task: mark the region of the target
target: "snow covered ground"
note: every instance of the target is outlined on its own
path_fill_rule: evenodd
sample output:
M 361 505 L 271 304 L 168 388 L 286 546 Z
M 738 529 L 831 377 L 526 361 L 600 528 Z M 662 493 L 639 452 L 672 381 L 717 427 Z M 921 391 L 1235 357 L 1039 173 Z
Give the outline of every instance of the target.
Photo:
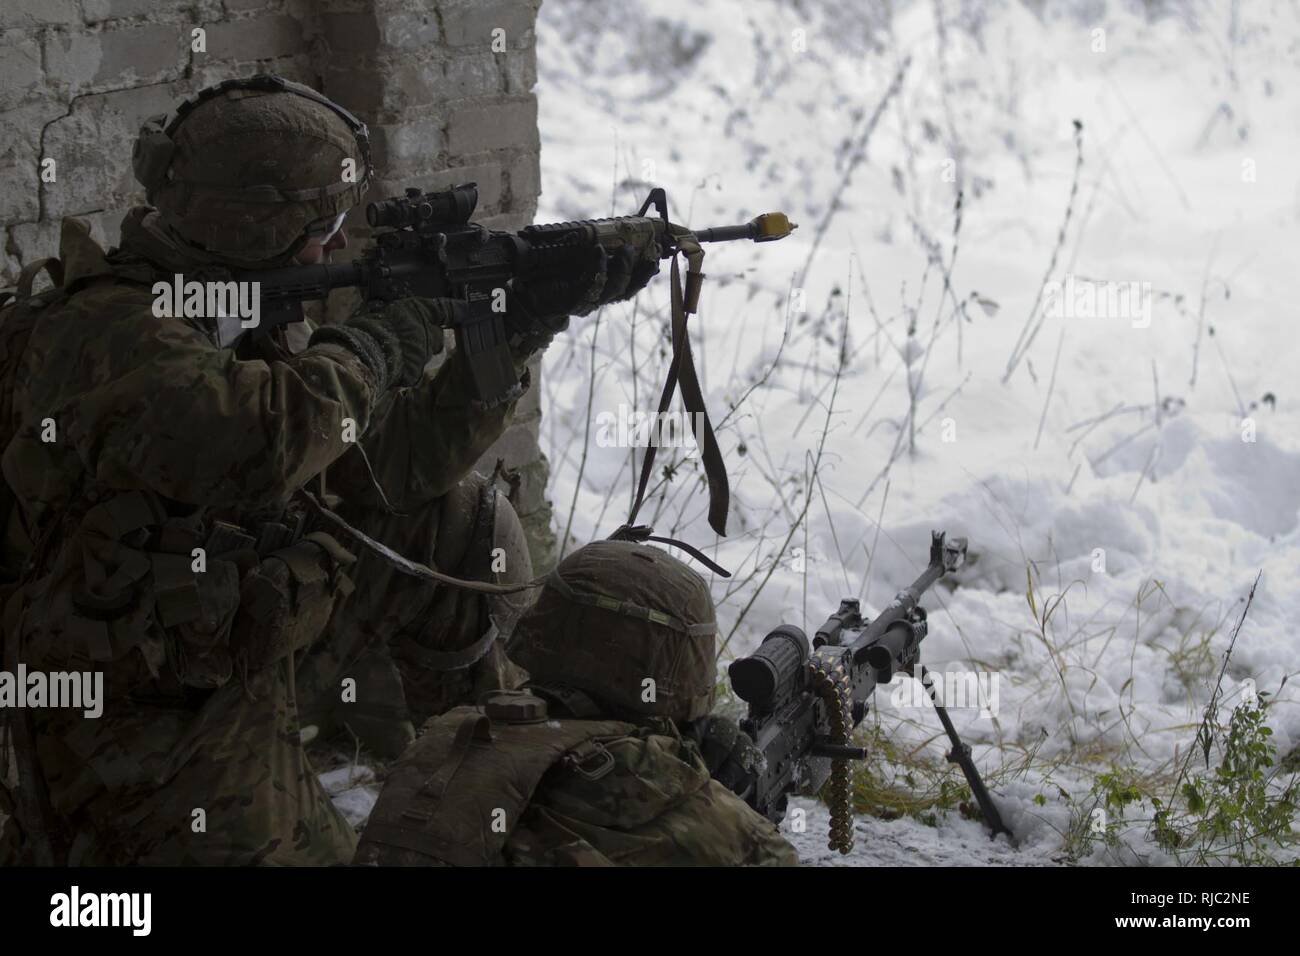
M 1042 863 L 1058 858 L 1072 809 L 1102 770 L 1127 765 L 1158 779 L 1186 755 L 1252 581 L 1263 574 L 1224 681 L 1226 715 L 1248 680 L 1269 693 L 1300 668 L 1300 528 L 1300 420 L 1294 395 L 1300 183 L 1300 13 L 1289 2 L 1184 2 L 1149 20 L 1138 3 L 1026 4 L 1015 0 L 895 2 L 893 18 L 853 0 L 546 1 L 538 24 L 543 180 L 539 222 L 635 212 L 651 184 L 667 187 L 672 218 L 695 227 L 738 222 L 766 209 L 784 209 L 800 228 L 779 244 L 709 246 L 701 311 L 692 321 L 695 354 L 731 477 L 733 506 L 726 539 L 711 534 L 698 460 L 689 455 L 641 516 L 711 552 L 735 575 L 713 581 L 728 660 L 782 621 L 813 629 L 849 594 L 878 606 L 922 569 L 931 528 L 970 538 L 970 565 L 930 597 L 931 629 L 922 653 L 932 671 L 975 670 L 996 679 L 997 707 L 954 709 L 954 719 L 998 793 L 1018 841 L 992 845 L 973 822 L 942 813 L 937 825 L 860 818 L 855 863 Z M 596 415 L 654 406 L 666 363 L 667 268 L 636 301 L 581 320 L 546 354 L 543 446 L 550 459 L 558 530 L 578 542 L 611 532 L 625 517 L 633 486 L 630 451 L 597 443 Z M 871 719 L 902 745 L 939 764 L 945 747 L 932 709 L 896 705 L 885 687 Z M 1300 744 L 1300 689 L 1293 679 L 1270 714 L 1281 755 Z M 821 808 L 807 800 L 809 829 L 795 838 L 807 862 L 829 863 Z M 1168 861 L 1139 839 L 1127 860 Z

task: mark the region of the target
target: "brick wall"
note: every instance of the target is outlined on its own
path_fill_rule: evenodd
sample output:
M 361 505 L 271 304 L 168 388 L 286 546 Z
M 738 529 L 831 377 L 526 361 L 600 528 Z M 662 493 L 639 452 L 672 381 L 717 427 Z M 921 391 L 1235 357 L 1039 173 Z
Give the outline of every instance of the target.
M 131 147 L 141 121 L 211 83 L 231 76 L 273 71 L 321 90 L 360 116 L 371 128 L 378 176 L 367 199 L 400 193 L 404 186 L 434 187 L 472 180 L 480 185 L 479 221 L 496 228 L 518 228 L 532 220 L 539 190 L 539 149 L 536 117 L 534 24 L 539 0 L 145 0 L 2 0 L 0 15 L 0 284 L 12 284 L 24 263 L 56 252 L 60 217 L 72 215 L 87 219 L 97 240 L 114 245 L 124 210 L 144 200 L 130 168 Z M 533 541 L 535 558 L 545 565 L 553 545 L 545 492 L 546 463 L 537 446 L 538 387 L 521 404 L 515 423 L 480 463 L 489 472 L 499 457 L 519 474 L 514 499 Z M 355 252 L 368 232 L 359 209 L 347 223 Z M 346 298 L 331 304 L 332 314 L 348 307 Z M 195 30 L 201 29 L 202 50 L 196 50 Z

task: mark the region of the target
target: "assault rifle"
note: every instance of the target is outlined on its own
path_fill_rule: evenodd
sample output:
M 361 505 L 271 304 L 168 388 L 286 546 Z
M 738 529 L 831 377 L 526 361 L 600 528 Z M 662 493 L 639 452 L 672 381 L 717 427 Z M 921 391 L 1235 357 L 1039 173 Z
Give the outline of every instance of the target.
M 752 737 L 764 757 L 747 799 L 753 808 L 775 822 L 782 822 L 790 793 L 813 795 L 828 787 L 824 796 L 830 811 L 829 847 L 848 854 L 854 840 L 847 761 L 867 758 L 867 749 L 851 745 L 851 734 L 866 716 L 869 700 L 878 683 L 889 683 L 896 672 L 916 677 L 917 668 L 953 747 L 947 758 L 960 766 L 993 837 L 1002 832 L 1010 836 L 971 758 L 970 749 L 962 743 L 919 658 L 919 648 L 928 631 L 927 615 L 919 599 L 939 578 L 964 564 L 967 546 L 966 538 L 947 539 L 943 532 L 933 532 L 928 568 L 872 621 L 862 617 L 858 600 L 846 598 L 816 633 L 811 648 L 804 632 L 794 625 L 781 625 L 767 635 L 754 655 L 736 660 L 728 668 L 732 688 L 750 707 L 740 727 Z
M 332 289 L 354 287 L 371 306 L 410 296 L 463 299 L 468 307 L 452 327 L 458 348 L 468 359 L 476 400 L 487 408 L 518 396 L 519 387 L 508 348 L 501 293 L 511 278 L 534 282 L 563 278 L 589 259 L 591 247 L 598 245 L 611 253 L 629 243 L 658 242 L 661 259 L 672 259 L 679 251 L 687 253 L 690 266 L 683 296 L 686 315 L 695 312 L 702 275 L 698 243 L 746 239 L 761 242 L 785 238 L 796 226 L 781 212 L 762 214 L 746 223 L 691 232 L 669 222 L 665 190 L 653 188 L 637 215 L 529 226 L 518 232 L 494 231 L 470 222 L 479 198 L 476 183 L 464 183 L 436 193 L 409 188 L 404 195 L 367 204 L 367 222 L 377 230 L 372 247 L 351 262 L 302 265 L 244 273 L 235 278 L 260 282 L 260 322 L 246 331 L 231 321 L 222 332 L 223 347 L 244 331 L 260 336 L 278 326 L 302 320 L 302 301 L 324 299 Z M 658 216 L 645 215 L 654 206 Z

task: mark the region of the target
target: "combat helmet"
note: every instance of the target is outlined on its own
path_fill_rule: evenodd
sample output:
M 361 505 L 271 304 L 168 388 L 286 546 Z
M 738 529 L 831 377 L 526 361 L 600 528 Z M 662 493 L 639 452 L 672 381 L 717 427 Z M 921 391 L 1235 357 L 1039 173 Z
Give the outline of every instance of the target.
M 250 78 L 227 80 L 203 90 L 170 113 L 152 117 L 141 128 L 133 154 L 134 176 L 146 188 L 148 202 L 157 208 L 167 232 L 189 250 L 215 262 L 233 267 L 260 268 L 287 264 L 306 243 L 309 232 L 323 231 L 362 198 L 373 173 L 367 127 L 348 111 L 311 88 L 270 74 L 259 74 Z
M 664 716 L 679 722 L 696 720 L 711 711 L 716 678 L 715 652 L 716 626 L 714 607 L 706 581 L 689 566 L 659 549 L 629 541 L 605 540 L 589 544 L 567 556 L 547 578 L 543 590 L 517 623 L 511 640 L 510 657 L 528 671 L 534 685 L 570 687 L 582 691 L 610 710 L 610 716 Z

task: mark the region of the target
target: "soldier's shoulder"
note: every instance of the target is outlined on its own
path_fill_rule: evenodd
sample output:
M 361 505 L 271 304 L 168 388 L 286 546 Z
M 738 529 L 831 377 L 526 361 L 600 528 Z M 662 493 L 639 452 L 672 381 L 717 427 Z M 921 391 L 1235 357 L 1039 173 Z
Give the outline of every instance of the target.
M 111 276 L 95 277 L 70 291 L 51 290 L 46 296 L 44 308 L 48 315 L 71 313 L 93 314 L 101 319 L 116 318 L 153 317 L 156 296 L 147 284 Z

